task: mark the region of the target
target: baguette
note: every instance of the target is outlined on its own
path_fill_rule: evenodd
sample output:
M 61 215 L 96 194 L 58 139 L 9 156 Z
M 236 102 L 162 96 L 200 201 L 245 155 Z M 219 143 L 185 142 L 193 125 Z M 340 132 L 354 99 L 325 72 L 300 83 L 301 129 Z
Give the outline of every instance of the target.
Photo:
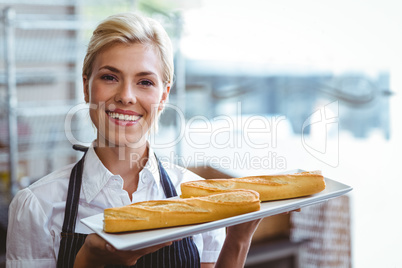
M 104 209 L 104 231 L 111 233 L 151 229 L 184 225 L 213 221 L 250 212 L 259 210 L 260 206 L 259 193 L 251 190 L 236 190 L 203 197 L 183 199 L 159 200 L 140 202 L 122 207 Z
M 241 189 L 248 189 L 256 191 L 259 193 L 261 201 L 268 201 L 292 198 L 310 195 L 320 192 L 325 189 L 325 181 L 320 171 L 315 171 L 313 172 L 304 172 L 292 174 L 279 175 L 252 176 L 248 177 L 225 179 L 211 179 L 207 180 L 186 182 L 181 184 L 182 198 L 197 197 L 224 192 L 228 190 Z

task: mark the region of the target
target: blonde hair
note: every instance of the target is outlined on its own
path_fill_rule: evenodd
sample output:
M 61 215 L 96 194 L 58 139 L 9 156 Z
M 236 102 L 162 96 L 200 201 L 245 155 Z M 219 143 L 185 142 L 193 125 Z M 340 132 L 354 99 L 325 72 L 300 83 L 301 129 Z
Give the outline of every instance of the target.
M 134 13 L 122 13 L 110 16 L 101 22 L 94 31 L 89 43 L 83 65 L 82 74 L 87 76 L 88 78 L 91 76 L 92 72 L 93 63 L 97 55 L 104 49 L 118 43 L 129 44 L 139 43 L 154 46 L 161 59 L 162 67 L 163 82 L 172 84 L 173 82 L 174 67 L 173 62 L 173 52 L 171 40 L 165 30 L 160 23 L 153 19 Z

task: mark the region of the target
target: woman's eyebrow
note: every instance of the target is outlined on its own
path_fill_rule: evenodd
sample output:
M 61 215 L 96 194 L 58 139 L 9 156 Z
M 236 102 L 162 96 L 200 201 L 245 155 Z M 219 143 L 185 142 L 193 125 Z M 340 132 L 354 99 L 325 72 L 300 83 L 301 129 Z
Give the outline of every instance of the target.
M 136 77 L 147 76 L 157 76 L 157 74 L 151 71 L 143 71 L 135 74 Z M 123 73 L 120 70 L 112 66 L 106 65 L 101 67 L 100 66 L 99 70 L 106 69 L 111 71 L 115 73 Z
M 140 72 L 135 75 L 136 76 L 138 77 L 143 76 L 157 76 L 157 74 L 153 72 L 149 71 L 142 71 L 144 72 Z
M 116 73 L 120 73 L 122 72 L 118 69 L 114 67 L 108 65 L 104 65 L 106 66 L 101 66 L 103 67 L 99 68 L 99 70 L 106 69 Z

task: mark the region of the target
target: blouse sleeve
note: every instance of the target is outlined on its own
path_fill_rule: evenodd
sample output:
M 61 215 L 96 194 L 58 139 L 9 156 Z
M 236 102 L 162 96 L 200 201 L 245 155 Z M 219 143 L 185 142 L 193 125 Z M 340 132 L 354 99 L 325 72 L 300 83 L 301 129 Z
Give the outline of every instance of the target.
M 224 240 L 226 235 L 225 228 L 221 228 L 215 230 L 203 233 L 202 232 L 203 244 L 203 250 L 201 256 L 201 262 L 210 263 L 214 263 L 216 262 L 218 258 L 223 245 Z
M 223 245 L 225 239 L 226 233 L 226 228 L 221 228 L 215 230 L 206 232 L 199 234 L 193 236 L 193 239 L 199 251 L 201 263 L 216 263 Z
M 56 258 L 54 254 L 53 243 L 53 239 L 47 225 L 48 219 L 39 201 L 29 188 L 18 192 L 12 201 L 9 208 L 9 217 L 7 237 L 6 267 L 56 267 Z

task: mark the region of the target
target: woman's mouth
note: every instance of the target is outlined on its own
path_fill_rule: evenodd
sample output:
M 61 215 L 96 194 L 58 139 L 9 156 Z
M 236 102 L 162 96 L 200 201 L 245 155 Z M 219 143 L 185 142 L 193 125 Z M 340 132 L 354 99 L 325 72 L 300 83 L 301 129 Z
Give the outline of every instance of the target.
M 134 114 L 121 113 L 114 111 L 106 111 L 107 114 L 112 121 L 119 125 L 123 125 L 126 126 L 135 124 L 141 119 L 142 115 Z

